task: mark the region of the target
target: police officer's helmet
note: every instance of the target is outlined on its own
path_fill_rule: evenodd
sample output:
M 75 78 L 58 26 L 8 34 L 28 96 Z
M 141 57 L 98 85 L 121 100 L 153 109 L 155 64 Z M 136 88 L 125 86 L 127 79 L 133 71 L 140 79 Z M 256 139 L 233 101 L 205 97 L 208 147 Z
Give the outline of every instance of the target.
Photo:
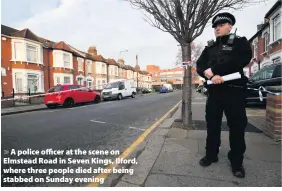
M 215 16 L 212 20 L 212 28 L 214 28 L 218 25 L 216 24 L 221 24 L 228 23 L 232 25 L 232 26 L 234 25 L 236 21 L 234 16 L 231 14 L 227 12 L 222 12 L 224 13 L 220 13 Z

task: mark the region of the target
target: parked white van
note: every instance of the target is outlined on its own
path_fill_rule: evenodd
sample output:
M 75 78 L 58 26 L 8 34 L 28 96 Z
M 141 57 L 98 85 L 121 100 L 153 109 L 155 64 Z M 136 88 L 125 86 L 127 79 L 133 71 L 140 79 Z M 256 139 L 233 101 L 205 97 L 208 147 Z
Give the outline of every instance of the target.
M 169 89 L 167 90 L 170 92 L 174 91 L 173 90 L 173 88 L 171 84 L 165 84 L 162 86 L 164 86 Z
M 132 86 L 132 82 L 134 81 L 125 79 L 122 79 L 111 82 L 106 85 L 101 93 L 102 97 L 103 100 L 107 100 L 116 99 L 120 100 L 124 98 L 125 97 L 130 97 L 134 98 L 136 95 L 136 88 L 133 88 Z

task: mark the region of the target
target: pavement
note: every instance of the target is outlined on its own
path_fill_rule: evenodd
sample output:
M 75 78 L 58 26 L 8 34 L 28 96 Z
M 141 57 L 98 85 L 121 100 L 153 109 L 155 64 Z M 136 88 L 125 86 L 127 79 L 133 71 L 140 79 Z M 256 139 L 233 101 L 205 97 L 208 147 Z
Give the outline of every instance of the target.
M 117 150 L 121 153 L 133 143 L 142 134 L 162 117 L 174 106 L 181 100 L 181 91 L 164 94 L 156 94 L 148 96 L 141 96 L 134 98 L 128 98 L 118 101 L 109 101 L 70 108 L 65 108 L 49 109 L 38 111 L 1 116 L 1 136 L 2 156 L 4 156 L 3 150 L 20 149 L 26 149 L 28 148 L 41 150 L 51 148 L 65 150 L 69 149 L 102 150 Z M 89 167 L 88 165 L 75 164 L 67 165 L 49 165 L 33 165 L 34 169 L 38 167 L 46 169 L 55 168 L 64 168 L 68 167 L 75 168 L 80 166 Z M 72 184 L 64 183 L 50 184 L 41 182 L 40 186 L 87 186 L 87 183 L 78 183 Z M 5 186 L 39 186 L 35 183 L 19 183 L 15 184 L 1 183 Z M 31 165 L 10 165 L 15 168 L 26 168 Z M 88 159 L 94 157 L 87 155 L 85 156 L 75 156 L 81 159 Z M 96 164 L 91 166 L 94 168 L 100 167 L 105 165 Z M 82 175 L 73 174 L 68 176 L 74 176 L 81 177 Z M 7 167 L 2 160 L 2 168 Z M 6 176 L 12 176 L 15 174 L 6 174 Z M 6 158 L 11 154 L 5 154 Z M 34 156 L 26 156 L 27 159 Z M 53 155 L 47 158 L 53 159 Z M 61 158 L 68 158 L 68 156 L 64 156 Z M 100 158 L 104 159 L 102 155 Z
M 249 126 L 246 131 L 246 141 L 247 149 L 245 155 L 244 165 L 246 169 L 246 176 L 243 180 L 233 176 L 227 156 L 229 149 L 229 131 L 223 130 L 221 134 L 222 143 L 219 155 L 219 162 L 208 167 L 200 167 L 199 160 L 205 155 L 205 150 L 206 130 L 202 123 L 200 127 L 195 124 L 195 129 L 191 130 L 182 129 L 174 120 L 180 118 L 181 112 L 180 106 L 173 116 L 165 120 L 146 140 L 146 146 L 137 158 L 138 164 L 130 167 L 135 170 L 133 175 L 125 174 L 116 181 L 112 181 L 107 185 L 100 185 L 103 186 L 129 187 L 281 187 L 281 142 L 275 142 L 261 132 L 255 125 L 263 125 L 263 108 L 247 108 L 247 113 L 249 121 Z M 193 121 L 204 121 L 205 105 L 205 98 L 200 94 L 194 93 L 192 106 L 193 114 Z M 255 119 L 262 118 L 260 122 Z M 226 117 L 223 117 L 223 121 L 226 121 Z

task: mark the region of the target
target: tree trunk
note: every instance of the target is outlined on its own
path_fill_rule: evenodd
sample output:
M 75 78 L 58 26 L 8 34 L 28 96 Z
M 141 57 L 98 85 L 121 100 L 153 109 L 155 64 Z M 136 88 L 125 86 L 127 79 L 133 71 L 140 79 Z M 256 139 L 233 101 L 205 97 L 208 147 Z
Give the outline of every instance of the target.
M 182 107 L 182 119 L 183 125 L 185 129 L 192 129 L 193 125 L 192 116 L 192 70 L 192 66 L 188 64 L 185 65 L 188 66 L 184 68 L 184 73 L 183 88 Z M 187 44 L 182 45 L 182 58 L 183 62 L 187 62 L 191 61 L 191 43 L 187 43 Z

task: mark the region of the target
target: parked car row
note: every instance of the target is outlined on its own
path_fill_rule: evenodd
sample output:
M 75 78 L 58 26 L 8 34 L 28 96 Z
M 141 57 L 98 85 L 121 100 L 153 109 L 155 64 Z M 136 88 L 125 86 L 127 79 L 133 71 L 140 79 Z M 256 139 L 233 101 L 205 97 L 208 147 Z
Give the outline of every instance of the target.
M 46 95 L 44 100 L 44 104 L 49 108 L 55 108 L 59 106 L 70 107 L 74 106 L 75 104 L 86 103 L 98 103 L 103 100 L 109 100 L 116 99 L 120 100 L 126 97 L 130 97 L 135 98 L 136 94 L 136 88 L 131 87 L 131 80 L 118 80 L 107 84 L 101 93 L 92 90 L 86 87 L 79 85 L 58 85 L 50 89 Z

